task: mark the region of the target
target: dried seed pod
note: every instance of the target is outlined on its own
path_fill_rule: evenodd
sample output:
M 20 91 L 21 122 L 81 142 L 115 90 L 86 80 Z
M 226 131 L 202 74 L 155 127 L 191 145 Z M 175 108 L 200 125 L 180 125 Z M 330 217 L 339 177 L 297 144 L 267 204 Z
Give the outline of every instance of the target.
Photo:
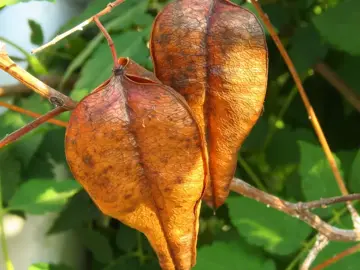
M 157 253 L 162 268 L 167 270 L 182 269 L 190 269 L 196 260 L 196 248 L 200 203 L 205 188 L 206 170 L 203 140 L 197 124 L 193 117 L 190 109 L 183 98 L 169 87 L 163 85 L 149 72 L 128 59 L 120 58 L 121 68 L 114 71 L 114 75 L 79 103 L 72 113 L 66 133 L 66 142 L 65 147 L 67 161 L 74 176 L 82 185 L 103 212 L 144 233 Z
M 238 150 L 257 120 L 262 110 L 265 96 L 267 83 L 268 63 L 266 41 L 262 28 L 255 16 L 249 11 L 226 0 L 176 0 L 165 7 L 159 14 L 154 22 L 151 39 L 151 50 L 156 76 L 165 84 L 170 86 L 184 96 L 192 110 L 206 138 L 207 150 L 209 162 L 209 179 L 204 198 L 207 203 L 215 208 L 223 204 L 229 192 L 229 186 L 236 168 Z

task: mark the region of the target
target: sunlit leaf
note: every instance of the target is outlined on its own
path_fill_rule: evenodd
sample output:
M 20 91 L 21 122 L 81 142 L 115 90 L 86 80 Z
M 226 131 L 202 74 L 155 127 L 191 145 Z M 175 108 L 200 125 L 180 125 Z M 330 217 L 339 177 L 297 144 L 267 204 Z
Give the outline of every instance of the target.
M 71 197 L 80 189 L 80 185 L 76 181 L 72 180 L 68 180 L 57 182 L 49 180 L 40 180 L 34 179 L 28 181 L 21 185 L 9 202 L 9 208 L 13 210 L 18 210 L 23 211 L 30 214 L 43 214 L 47 212 L 56 212 L 62 209 L 62 207 L 66 204 L 67 200 Z
M 232 197 L 228 199 L 229 212 L 232 222 L 238 230 L 239 234 L 243 236 L 248 242 L 250 244 L 263 247 L 268 252 L 280 255 L 288 255 L 298 250 L 311 231 L 310 227 L 299 220 L 281 212 L 271 208 L 254 200 L 242 197 Z

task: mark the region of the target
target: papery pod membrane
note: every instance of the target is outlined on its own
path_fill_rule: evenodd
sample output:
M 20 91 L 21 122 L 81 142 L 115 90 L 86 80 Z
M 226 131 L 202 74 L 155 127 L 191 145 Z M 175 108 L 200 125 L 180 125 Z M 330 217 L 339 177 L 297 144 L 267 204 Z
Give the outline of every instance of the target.
M 229 193 L 229 187 L 235 171 L 237 162 L 237 153 L 241 145 L 258 119 L 263 107 L 267 84 L 268 60 L 266 42 L 262 27 L 254 15 L 249 11 L 226 0 L 178 0 L 169 4 L 158 15 L 153 26 L 150 46 L 156 75 L 163 83 L 170 86 L 184 96 L 192 110 L 206 138 L 207 150 L 209 161 L 209 179 L 203 199 L 211 206 L 217 208 L 224 203 Z
M 149 72 L 128 59 L 119 58 L 122 68 L 115 70 L 113 76 L 81 101 L 73 111 L 67 128 L 65 149 L 67 161 L 74 176 L 83 186 L 102 212 L 144 233 L 156 252 L 162 268 L 167 270 L 188 269 L 195 264 L 199 214 L 201 198 L 205 189 L 206 170 L 203 140 L 197 124 L 186 102 L 177 92 L 162 84 Z

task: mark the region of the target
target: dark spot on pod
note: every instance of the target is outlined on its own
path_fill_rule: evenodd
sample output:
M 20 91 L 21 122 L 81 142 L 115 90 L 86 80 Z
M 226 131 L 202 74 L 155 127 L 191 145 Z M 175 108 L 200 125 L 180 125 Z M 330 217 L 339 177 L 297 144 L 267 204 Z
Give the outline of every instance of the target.
M 183 178 L 179 177 L 176 178 L 176 183 L 178 184 L 182 184 L 183 182 Z
M 127 200 L 131 198 L 132 196 L 132 194 L 126 194 L 124 197 L 125 200 Z
M 83 156 L 83 162 L 87 165 L 91 167 L 95 166 L 94 165 L 94 163 L 92 157 L 90 155 L 86 154 L 87 155 Z

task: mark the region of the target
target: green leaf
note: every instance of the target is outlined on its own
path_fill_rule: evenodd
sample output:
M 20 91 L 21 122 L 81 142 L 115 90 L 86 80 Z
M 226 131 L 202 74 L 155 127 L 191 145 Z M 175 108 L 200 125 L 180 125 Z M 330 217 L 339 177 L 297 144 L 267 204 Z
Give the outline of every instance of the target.
M 351 176 L 351 172 L 353 164 L 358 153 L 357 149 L 353 150 L 347 151 L 342 151 L 336 152 L 336 155 L 339 159 L 341 163 L 341 166 L 343 173 L 345 181 L 347 181 L 349 180 Z
M 44 75 L 48 73 L 47 69 L 45 67 L 39 60 L 36 56 L 32 55 L 29 55 L 27 58 L 28 61 L 30 66 L 37 75 Z
M 0 8 L 2 8 L 2 7 L 11 5 L 23 2 L 38 1 L 44 1 L 51 2 L 55 2 L 55 0 L 2 0 L 0 4 Z
M 58 179 L 66 179 L 71 178 L 71 174 L 68 168 L 65 156 L 64 149 L 64 145 L 65 129 L 56 127 L 56 128 L 47 131 L 40 145 L 37 149 L 35 154 L 32 157 L 30 161 L 25 174 L 23 176 L 29 179 L 32 178 L 48 178 L 50 179 L 55 177 L 55 167 L 61 165 L 66 172 L 64 176 Z
M 50 128 L 48 124 L 44 124 L 39 127 L 31 132 L 14 144 L 14 148 L 15 148 L 19 158 L 20 158 L 25 166 L 27 166 L 41 144 L 44 138 L 45 134 Z M 34 94 L 29 97 L 21 100 L 19 106 L 25 109 L 42 114 L 47 113 L 50 109 L 50 104 L 45 100 L 37 94 Z M 23 126 L 27 123 L 35 119 L 28 116 L 20 115 L 23 120 L 23 124 L 16 127 L 19 128 Z
M 299 140 L 316 143 L 316 139 L 312 131 L 305 129 L 296 129 L 294 130 L 286 127 L 283 129 L 278 131 L 271 141 L 266 152 L 267 160 L 273 167 L 284 165 L 293 164 L 298 164 L 300 160 L 300 151 L 297 142 Z
M 89 94 L 90 91 L 87 89 L 75 89 L 71 92 L 70 96 L 73 100 L 78 101 L 82 100 L 85 96 Z
M 57 219 L 56 219 L 48 232 L 49 234 L 53 234 L 65 231 L 70 229 L 79 228 L 85 223 L 90 221 L 100 216 L 100 212 L 94 204 L 88 195 L 84 190 L 82 190 L 76 194 L 70 199 L 65 207 L 59 215 Z
M 146 14 L 140 14 L 138 9 L 137 11 L 136 9 L 136 14 L 134 10 L 134 16 L 137 16 L 134 18 L 134 22 L 133 23 L 140 26 L 144 26 L 143 27 L 151 25 L 154 19 L 154 17 L 150 15 L 145 13 Z M 142 11 L 145 12 L 145 10 Z
M 62 264 L 56 264 L 40 263 L 36 263 L 29 266 L 28 270 L 72 270 L 72 268 L 66 265 Z
M 43 31 L 42 30 L 41 25 L 36 22 L 36 21 L 29 19 L 28 22 L 29 26 L 31 30 L 31 36 L 30 38 L 32 43 L 36 45 L 41 45 L 44 41 Z
M 30 214 L 43 214 L 47 212 L 57 212 L 61 210 L 68 200 L 71 197 L 78 191 L 80 190 L 80 185 L 76 181 L 72 180 L 68 180 L 57 182 L 50 180 L 41 180 L 33 179 L 22 184 L 12 198 L 9 203 L 9 208 L 12 210 L 18 210 L 23 211 Z
M 44 137 L 44 134 L 49 128 L 48 124 L 43 124 L 38 128 L 27 134 L 23 137 L 9 146 L 12 150 L 14 154 L 22 163 L 26 167 L 27 167 L 31 159 L 36 152 L 42 141 Z M 33 118 L 19 114 L 16 112 L 8 111 L 0 115 L 0 137 L 3 137 L 12 132 L 24 126 L 29 122 L 33 120 Z M 50 107 L 47 101 L 41 100 L 38 95 L 31 95 L 30 97 L 21 99 L 19 106 L 25 109 L 41 113 L 48 111 Z
M 307 200 L 317 200 L 320 198 L 325 198 L 335 196 L 339 196 L 340 192 L 333 174 L 329 164 L 321 147 L 307 142 L 302 141 L 298 141 L 300 149 L 301 157 L 299 169 L 299 173 L 301 177 L 301 181 L 303 192 Z M 326 216 L 331 214 L 331 208 L 326 209 L 318 209 L 317 212 L 322 215 L 326 215 Z M 340 170 L 342 175 L 342 172 L 339 159 L 335 156 L 336 161 Z M 331 207 L 337 208 L 341 207 L 341 205 L 335 205 Z
M 360 192 L 360 150 L 359 150 L 352 164 L 352 166 L 350 172 L 349 181 L 350 187 L 353 192 Z
M 24 165 L 24 167 L 28 165 L 31 159 L 39 147 L 44 137 L 44 135 L 47 130 L 45 129 L 38 129 L 26 135 L 13 145 L 16 150 L 17 156 L 20 158 Z
M 83 229 L 78 231 L 79 236 L 82 243 L 86 248 L 90 250 L 96 260 L 102 263 L 106 263 L 110 262 L 113 258 L 113 252 L 108 239 L 100 233 L 100 232 L 88 229 Z
M 75 86 L 75 88 L 81 89 L 82 88 L 93 89 L 105 81 L 111 76 L 113 65 L 113 63 L 109 47 L 107 43 L 103 43 L 95 52 L 89 60 L 82 69 L 80 77 Z M 113 36 L 113 40 L 116 46 L 117 51 L 120 56 L 125 57 L 129 57 L 140 64 L 145 61 L 148 55 L 148 51 L 144 42 L 142 34 L 134 31 L 130 31 L 123 34 L 115 35 Z
M 146 26 L 150 25 L 153 20 L 153 17 L 145 13 L 148 5 L 148 1 L 137 1 L 137 4 L 132 6 L 131 8 L 126 9 L 126 7 L 121 7 L 123 8 L 121 14 L 118 16 L 121 16 L 122 20 L 118 22 L 118 24 L 112 28 L 112 31 L 116 31 L 127 28 L 128 27 L 132 24 Z
M 211 246 L 207 246 L 202 248 L 198 251 L 197 262 L 196 267 L 195 265 L 194 270 L 225 270 L 234 269 L 269 270 L 274 270 L 276 269 L 275 265 L 273 261 L 264 257 L 257 253 L 247 249 L 243 246 L 241 242 L 230 242 L 224 243 L 220 242 L 216 242 Z
M 269 253 L 281 255 L 287 255 L 292 253 L 299 249 L 302 246 L 303 242 L 311 232 L 311 228 L 301 221 L 274 209 L 268 207 L 254 200 L 243 197 L 230 197 L 228 200 L 229 212 L 232 222 L 238 230 L 239 234 L 245 238 L 249 244 L 263 247 Z
M 291 49 L 289 50 L 289 54 L 295 65 L 297 72 L 301 75 L 306 73 L 308 69 L 312 68 L 312 66 L 325 57 L 327 53 L 328 49 L 324 43 L 322 39 L 312 24 L 305 27 L 300 27 L 296 29 L 294 34 L 291 39 Z
M 21 164 L 15 157 L 12 151 L 8 148 L 4 150 L 1 150 L 0 155 L 0 171 L 1 189 L 3 201 L 6 202 L 12 197 L 16 190 L 21 180 Z
M 290 15 L 286 9 L 284 9 L 283 5 L 275 4 L 268 4 L 263 7 L 264 11 L 271 19 L 271 21 L 274 27 L 276 32 L 278 33 L 280 28 L 285 24 L 288 23 L 291 18 Z M 243 1 L 237 1 L 245 4 L 240 5 L 255 14 L 257 18 L 259 18 L 259 14 L 255 8 L 251 3 Z M 269 33 L 266 26 L 264 24 L 262 20 L 258 19 L 259 23 L 261 24 L 265 34 L 268 35 Z
M 138 232 L 136 230 L 129 227 L 125 225 L 121 224 L 116 236 L 116 243 L 119 248 L 124 251 L 129 252 L 133 250 L 137 245 L 137 234 Z
M 51 109 L 51 106 L 48 101 L 39 95 L 37 94 L 33 94 L 29 96 L 29 97 L 21 99 L 21 102 L 18 104 L 23 108 L 41 114 L 43 114 L 47 112 Z M 25 115 L 22 117 L 28 121 L 33 119 L 32 117 L 26 116 Z
M 327 41 L 336 47 L 349 53 L 355 55 L 360 55 L 360 39 L 358 26 L 360 25 L 360 1 L 356 0 L 346 0 L 348 1 L 343 1 L 334 7 L 330 8 L 320 15 L 313 17 L 313 22 L 320 33 Z

